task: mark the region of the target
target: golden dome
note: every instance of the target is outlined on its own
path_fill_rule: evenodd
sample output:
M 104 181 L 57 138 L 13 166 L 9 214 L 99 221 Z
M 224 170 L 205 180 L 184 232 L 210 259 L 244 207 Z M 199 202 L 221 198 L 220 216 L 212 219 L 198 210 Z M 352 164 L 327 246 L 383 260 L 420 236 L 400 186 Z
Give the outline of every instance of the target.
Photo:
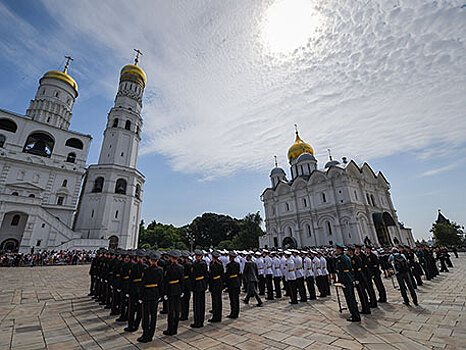
M 76 94 L 78 94 L 78 86 L 75 80 L 69 75 L 67 73 L 53 70 L 45 73 L 41 80 L 45 78 L 48 78 L 55 79 L 63 81 L 68 84 L 75 90 Z
M 298 131 L 296 131 L 296 139 L 294 144 L 289 148 L 288 153 L 288 158 L 290 162 L 295 159 L 299 157 L 301 154 L 306 153 L 310 153 L 314 156 L 314 151 L 312 147 L 307 143 L 302 140 L 299 135 Z
M 143 88 L 145 87 L 146 81 L 146 75 L 145 73 L 139 66 L 135 65 L 127 65 L 122 68 L 120 75 L 120 82 L 125 81 L 129 81 L 134 82 L 138 84 Z

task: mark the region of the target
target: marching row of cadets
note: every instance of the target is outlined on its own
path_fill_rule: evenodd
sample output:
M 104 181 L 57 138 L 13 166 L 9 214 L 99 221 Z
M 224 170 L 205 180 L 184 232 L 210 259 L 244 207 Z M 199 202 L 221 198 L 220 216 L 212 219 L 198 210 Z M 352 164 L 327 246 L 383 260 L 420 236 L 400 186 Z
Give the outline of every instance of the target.
M 126 332 L 135 332 L 142 320 L 143 333 L 138 342 L 151 342 L 155 331 L 159 302 L 163 304 L 161 314 L 167 314 L 167 328 L 162 334 L 176 335 L 179 321 L 188 321 L 191 296 L 193 300 L 193 328 L 199 328 L 204 326 L 206 290 L 211 292 L 212 316 L 208 322 L 222 322 L 222 291 L 226 289 L 229 295 L 230 311 L 228 318 L 238 319 L 240 308 L 240 290 L 247 294 L 243 300 L 246 305 L 252 297 L 257 301 L 257 306 L 263 306 L 261 295 L 267 300 L 282 297 L 282 287 L 291 304 L 330 296 L 330 283 L 337 280 L 342 288 L 350 314 L 349 321 L 360 321 L 360 314 L 371 314 L 371 308 L 377 307 L 377 302 L 383 303 L 387 301 L 386 291 L 381 278 L 381 268 L 387 279 L 391 268 L 395 271 L 405 304 L 410 304 L 405 291 L 407 286 L 413 299 L 413 303 L 417 305 L 414 289 L 418 285 L 422 285 L 422 273 L 429 280 L 439 274 L 432 251 L 426 246 L 415 247 L 415 251 L 403 246 L 390 252 L 383 249 L 376 250 L 358 245 L 346 247 L 337 243 L 335 249 L 301 250 L 294 249 L 270 251 L 265 249 L 258 251 L 207 251 L 196 250 L 193 254 L 187 251 L 111 250 L 99 249 L 91 264 L 90 272 L 91 280 L 90 295 L 111 311 L 111 315 L 119 316 L 115 321 L 127 323 Z M 447 251 L 442 250 L 436 253 L 443 269 L 446 264 L 451 265 Z M 355 287 L 362 308 L 359 313 L 354 291 Z M 398 255 L 405 259 L 407 268 L 400 265 Z

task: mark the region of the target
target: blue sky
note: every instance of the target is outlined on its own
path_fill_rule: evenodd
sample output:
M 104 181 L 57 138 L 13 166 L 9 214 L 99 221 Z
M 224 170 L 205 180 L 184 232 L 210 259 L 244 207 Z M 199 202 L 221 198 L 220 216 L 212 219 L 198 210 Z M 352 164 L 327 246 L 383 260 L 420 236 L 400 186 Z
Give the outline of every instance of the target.
M 144 51 L 141 64 L 148 76 L 143 115 L 145 123 L 139 168 L 146 176 L 143 219 L 183 225 L 207 210 L 239 217 L 263 209 L 259 197 L 269 182 L 268 176 L 275 153 L 285 168 L 287 148 L 294 142 L 294 123 L 299 124 L 302 137 L 313 146 L 322 167 L 329 147 L 336 158 L 346 156 L 359 162 L 368 161 L 374 170 L 381 170 L 391 183 L 393 199 L 401 221 L 412 228 L 416 238 L 426 237 L 439 207 L 446 216 L 460 223 L 466 223 L 466 57 L 466 11 L 461 1 L 384 0 L 367 2 L 354 0 L 180 1 L 115 1 L 0 0 L 0 107 L 24 114 L 44 72 L 63 67 L 65 54 L 75 58 L 69 72 L 78 82 L 80 94 L 74 108 L 71 129 L 93 135 L 89 164 L 97 161 L 107 114 L 113 103 L 121 67 L 132 60 L 134 47 Z

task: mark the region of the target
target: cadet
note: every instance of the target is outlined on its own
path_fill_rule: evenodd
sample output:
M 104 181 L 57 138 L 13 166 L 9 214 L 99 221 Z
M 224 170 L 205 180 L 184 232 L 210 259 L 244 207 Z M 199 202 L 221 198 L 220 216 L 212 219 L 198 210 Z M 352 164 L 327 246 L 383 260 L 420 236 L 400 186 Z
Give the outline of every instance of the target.
M 362 251 L 362 245 L 355 244 L 355 254 L 361 259 L 362 277 L 361 281 L 364 289 L 365 289 L 370 301 L 370 307 L 373 308 L 377 307 L 377 300 L 372 282 L 371 276 L 369 268 L 369 263 L 366 255 Z
M 243 276 L 247 286 L 247 294 L 244 300 L 244 304 L 248 304 L 251 297 L 254 297 L 257 301 L 257 306 L 260 307 L 263 303 L 260 297 L 257 292 L 258 274 L 258 270 L 257 265 L 252 259 L 251 253 L 246 256 L 246 261 L 243 273 Z
M 192 283 L 191 279 L 192 275 L 192 263 L 190 259 L 190 254 L 186 251 L 181 252 L 182 258 L 182 265 L 184 268 L 184 283 L 183 296 L 181 299 L 181 310 L 180 321 L 185 321 L 188 319 L 189 311 L 189 306 L 191 294 L 192 287 Z
M 167 300 L 167 330 L 163 331 L 163 335 L 176 335 L 178 327 L 180 310 L 180 299 L 183 295 L 184 285 L 184 268 L 180 265 L 179 265 L 177 260 L 180 256 L 179 251 L 172 251 L 169 255 L 170 263 L 166 265 L 166 269 L 164 271 L 164 299 Z
M 273 278 L 272 259 L 267 250 L 264 250 L 264 258 L 263 256 L 264 268 L 265 278 L 267 293 L 266 300 L 272 300 L 274 299 L 273 290 Z
M 315 300 L 316 298 L 316 293 L 314 283 L 314 272 L 312 260 L 309 256 L 310 254 L 312 257 L 311 253 L 305 255 L 303 262 L 305 274 L 305 278 L 310 300 Z
M 233 252 L 229 252 L 229 262 L 226 266 L 225 279 L 228 290 L 230 302 L 230 314 L 226 317 L 234 319 L 238 318 L 239 312 L 240 311 L 239 302 L 240 289 L 241 283 L 239 275 L 240 271 L 240 264 L 234 260 L 237 255 Z
M 120 317 L 115 322 L 126 322 L 128 319 L 128 311 L 129 281 L 130 276 L 129 275 L 131 265 L 131 261 L 130 257 L 131 251 L 126 251 L 122 265 L 120 271 L 122 283 L 121 285 L 120 300 Z
M 336 246 L 337 253 L 337 257 L 335 263 L 336 270 L 339 282 L 344 286 L 343 291 L 348 309 L 351 315 L 347 320 L 353 322 L 358 322 L 361 320 L 356 301 L 353 286 L 355 281 L 353 276 L 351 272 L 352 266 L 351 260 L 344 254 L 344 250 L 345 246 L 341 244 L 337 243 Z
M 367 294 L 366 295 L 366 290 L 364 287 L 364 276 L 362 272 L 362 264 L 361 260 L 359 256 L 355 255 L 355 247 L 348 244 L 348 253 L 349 257 L 350 257 L 356 285 L 356 290 L 358 294 L 361 305 L 362 310 L 361 311 L 362 314 L 371 314 L 371 312 Z
M 281 298 L 281 284 L 280 282 L 283 276 L 281 268 L 281 260 L 277 253 L 272 254 L 273 258 L 272 262 L 273 276 L 274 287 L 275 293 L 275 297 L 277 298 Z
M 145 254 L 140 250 L 135 251 L 135 261 L 132 262 L 129 273 L 129 288 L 128 311 L 128 327 L 123 330 L 129 332 L 133 332 L 137 330 L 140 322 L 142 318 L 142 302 L 141 298 L 142 290 L 142 279 L 143 273 L 146 267 L 142 260 Z
M 121 269 L 123 262 L 123 256 L 122 258 L 123 252 L 119 248 L 116 252 L 117 256 L 114 263 L 113 273 L 112 292 L 111 314 L 110 312 L 111 316 L 120 314 L 119 310 L 121 301 L 121 287 L 122 283 L 121 274 Z
M 307 302 L 307 295 L 304 282 L 305 278 L 305 272 L 303 268 L 303 262 L 302 258 L 299 254 L 299 251 L 295 250 L 292 250 L 292 253 L 295 264 L 296 283 L 298 292 L 300 297 L 299 302 Z
M 212 318 L 207 321 L 209 322 L 221 322 L 222 310 L 222 300 L 223 278 L 223 271 L 224 273 L 223 264 L 219 260 L 220 254 L 217 250 L 212 253 L 212 260 L 209 268 L 210 272 L 209 285 L 209 289 L 211 293 L 212 314 Z
M 295 268 L 295 261 L 293 257 L 291 256 L 291 252 L 289 251 L 284 251 L 285 255 L 287 258 L 285 265 L 285 276 L 288 286 L 288 291 L 291 301 L 290 299 L 290 304 L 298 304 L 297 297 L 297 286 Z
M 366 250 L 367 259 L 369 267 L 370 275 L 373 280 L 378 292 L 379 296 L 378 302 L 384 303 L 387 302 L 386 291 L 383 283 L 381 277 L 381 272 L 379 266 L 379 259 L 372 251 L 371 246 L 366 246 L 365 250 Z
M 207 264 L 205 260 L 203 260 L 203 254 L 201 250 L 196 250 L 195 253 L 196 259 L 192 267 L 193 298 L 193 306 L 194 322 L 190 326 L 193 328 L 199 328 L 203 327 L 204 320 L 205 314 L 205 292 L 207 288 L 208 270 Z
M 160 252 L 152 251 L 148 253 L 149 261 L 149 266 L 145 269 L 142 282 L 143 286 L 142 295 L 142 323 L 143 333 L 141 337 L 137 339 L 139 342 L 146 343 L 152 341 L 155 331 L 157 316 L 157 310 L 162 287 L 163 277 L 163 269 L 157 266 L 157 262 L 160 257 Z

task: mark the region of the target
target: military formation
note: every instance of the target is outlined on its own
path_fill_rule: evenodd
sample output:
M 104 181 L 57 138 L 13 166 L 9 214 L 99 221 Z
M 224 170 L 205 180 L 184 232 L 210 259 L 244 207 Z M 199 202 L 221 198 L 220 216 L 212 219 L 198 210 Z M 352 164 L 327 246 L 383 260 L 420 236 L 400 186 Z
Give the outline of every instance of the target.
M 241 292 L 245 293 L 243 301 L 246 305 L 253 298 L 259 308 L 265 301 L 288 296 L 292 305 L 330 296 L 332 292 L 330 286 L 334 284 L 340 311 L 344 310 L 340 298 L 340 290 L 344 296 L 350 316 L 347 321 L 356 322 L 361 320 L 361 314 L 369 314 L 378 304 L 387 302 L 387 295 L 382 278 L 391 279 L 394 288 L 399 289 L 406 305 L 411 305 L 406 291 L 409 291 L 414 305 L 418 304 L 415 288 L 423 285 L 422 275 L 427 281 L 453 266 L 448 251 L 445 247 L 433 249 L 422 244 L 413 248 L 404 245 L 389 249 L 375 249 L 369 246 L 337 244 L 333 247 L 298 250 L 290 249 L 243 251 L 208 251 L 197 250 L 192 253 L 187 251 L 117 250 L 100 249 L 93 260 L 90 269 L 91 285 L 89 295 L 110 311 L 110 315 L 117 317 L 116 322 L 127 323 L 126 332 L 136 332 L 142 323 L 142 334 L 137 341 L 144 343 L 152 341 L 156 328 L 159 304 L 161 308 L 160 314 L 167 315 L 167 329 L 162 333 L 169 336 L 177 334 L 179 322 L 189 320 L 192 303 L 192 328 L 200 328 L 204 326 L 206 311 L 206 293 L 210 292 L 211 306 L 209 322 L 221 322 L 223 312 L 222 293 L 227 291 L 229 299 L 229 311 L 228 318 L 235 319 L 239 317 Z

